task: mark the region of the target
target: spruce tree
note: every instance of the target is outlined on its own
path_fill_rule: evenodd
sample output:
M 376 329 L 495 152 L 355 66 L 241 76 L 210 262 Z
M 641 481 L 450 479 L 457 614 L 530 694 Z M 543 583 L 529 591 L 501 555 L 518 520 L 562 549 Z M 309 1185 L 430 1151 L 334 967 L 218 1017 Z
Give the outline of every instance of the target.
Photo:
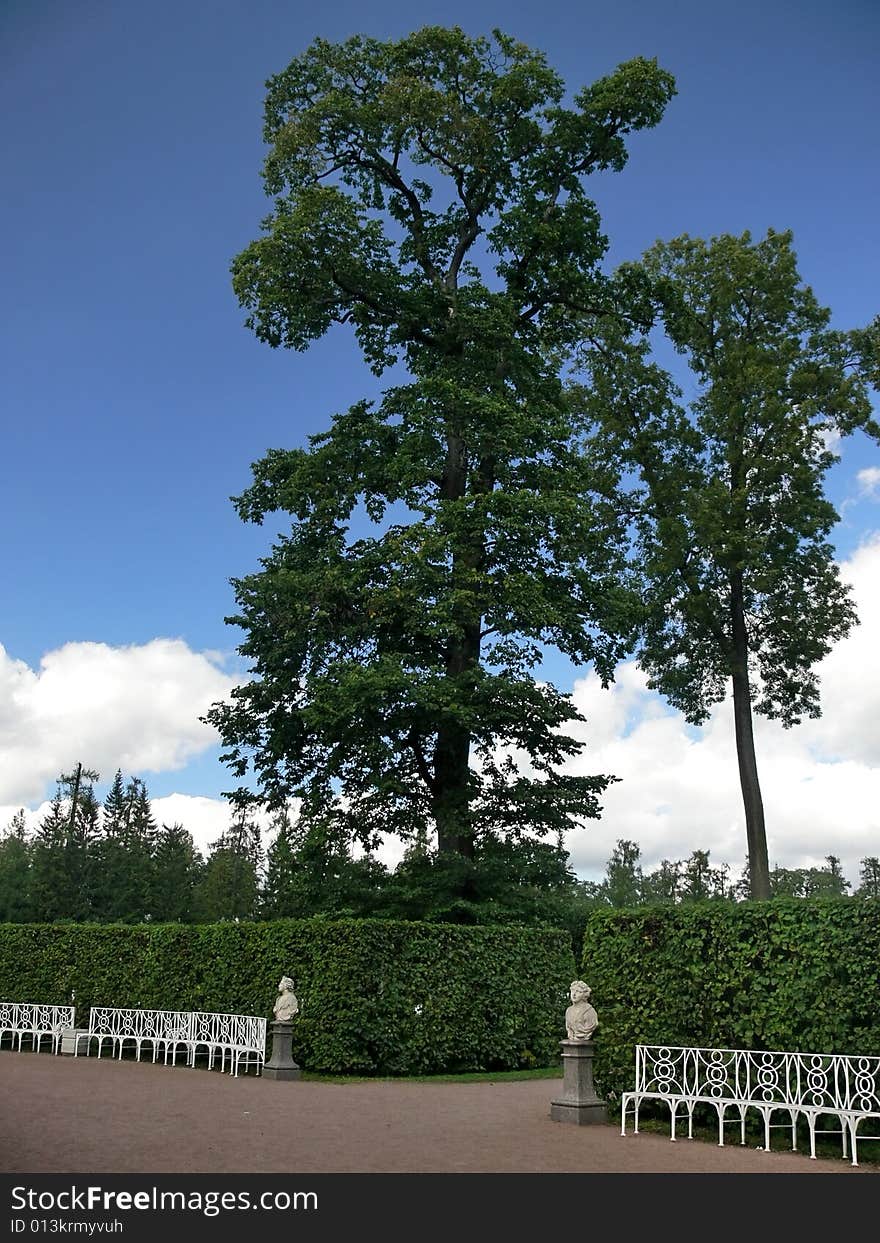
M 31 848 L 26 828 L 24 809 L 20 809 L 0 837 L 0 922 L 22 923 L 31 921 L 35 915 L 32 897 Z

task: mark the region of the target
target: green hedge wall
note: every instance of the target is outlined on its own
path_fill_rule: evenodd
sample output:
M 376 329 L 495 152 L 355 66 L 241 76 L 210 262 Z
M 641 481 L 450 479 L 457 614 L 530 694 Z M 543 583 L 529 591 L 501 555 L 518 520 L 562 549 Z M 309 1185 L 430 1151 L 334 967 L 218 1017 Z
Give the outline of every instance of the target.
M 206 925 L 0 925 L 0 1000 L 65 1004 L 75 990 L 78 1024 L 86 1026 L 91 1005 L 232 1012 L 271 1016 L 280 975 L 292 974 L 301 1008 L 294 1029 L 294 1057 L 305 1069 L 321 1073 L 390 1075 L 509 1069 L 556 1064 L 570 983 L 576 973 L 569 935 L 561 930 L 510 926 L 462 926 L 389 921 L 312 919 Z
M 880 974 L 880 901 L 831 897 L 827 899 L 783 899 L 735 904 L 716 902 L 688 906 L 596 911 L 590 915 L 585 932 L 582 977 L 590 984 L 600 1024 L 596 1037 L 595 1075 L 598 1088 L 612 1100 L 634 1085 L 634 1048 L 638 1043 L 880 1055 L 880 1006 L 877 999 Z

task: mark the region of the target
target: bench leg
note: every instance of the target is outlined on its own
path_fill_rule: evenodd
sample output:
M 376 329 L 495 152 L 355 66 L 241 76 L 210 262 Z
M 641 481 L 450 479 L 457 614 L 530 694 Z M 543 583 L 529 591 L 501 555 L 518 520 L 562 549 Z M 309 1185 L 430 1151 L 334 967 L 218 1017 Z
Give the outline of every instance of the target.
M 850 1131 L 852 1152 L 852 1159 L 851 1163 L 854 1167 L 858 1165 L 857 1154 L 857 1133 L 858 1119 L 853 1117 L 848 1119 Z
M 629 1095 L 630 1094 L 624 1093 L 621 1098 L 621 1136 L 625 1138 L 626 1132 L 626 1106 Z

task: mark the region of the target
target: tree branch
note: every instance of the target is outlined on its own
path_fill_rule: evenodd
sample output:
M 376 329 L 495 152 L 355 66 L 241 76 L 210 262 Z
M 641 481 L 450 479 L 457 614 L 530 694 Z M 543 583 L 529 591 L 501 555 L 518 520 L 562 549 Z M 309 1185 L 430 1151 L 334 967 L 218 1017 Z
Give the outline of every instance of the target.
M 406 740 L 414 755 L 418 772 L 432 797 L 436 797 L 438 791 L 437 784 L 431 772 L 420 743 L 415 727 L 413 725 Z

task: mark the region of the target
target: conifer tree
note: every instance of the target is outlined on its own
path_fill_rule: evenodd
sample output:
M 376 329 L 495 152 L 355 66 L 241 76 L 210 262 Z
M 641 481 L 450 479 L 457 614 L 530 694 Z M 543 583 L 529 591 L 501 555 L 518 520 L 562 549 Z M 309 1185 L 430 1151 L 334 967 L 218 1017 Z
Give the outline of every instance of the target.
M 31 889 L 32 884 L 31 865 L 31 849 L 27 833 L 24 809 L 20 809 L 0 837 L 0 922 L 23 923 L 32 920 L 34 913 Z
M 150 914 L 155 922 L 191 922 L 195 917 L 195 893 L 204 865 L 200 854 L 196 848 L 191 834 L 179 822 L 168 826 L 163 824 L 157 836 L 153 858 L 152 878 L 150 888 Z

